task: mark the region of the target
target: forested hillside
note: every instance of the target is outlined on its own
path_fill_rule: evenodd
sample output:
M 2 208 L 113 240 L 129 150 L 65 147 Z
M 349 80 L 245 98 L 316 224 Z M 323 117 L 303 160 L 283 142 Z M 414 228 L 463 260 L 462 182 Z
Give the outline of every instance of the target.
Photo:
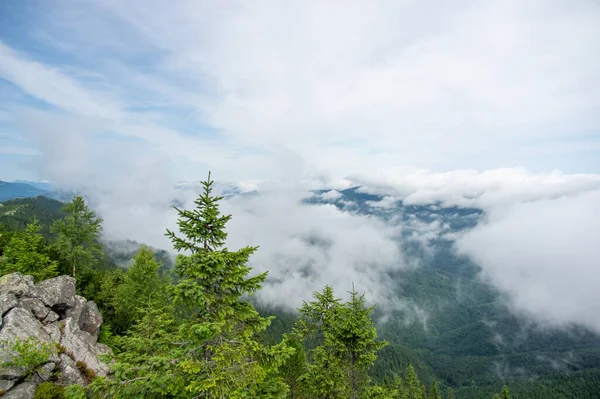
M 210 176 L 193 210 L 173 209 L 179 216 L 179 231 L 165 231 L 179 254 L 175 260 L 164 251 L 156 251 L 136 242 L 101 242 L 102 221 L 78 196 L 67 204 L 41 197 L 7 201 L 0 205 L 0 275 L 18 271 L 40 280 L 62 274 L 75 276 L 78 293 L 97 303 L 104 318 L 99 340 L 114 349 L 112 373 L 108 378 L 96 378 L 85 388 L 56 386 L 57 397 L 122 397 L 403 398 L 490 398 L 494 396 L 520 398 L 593 398 L 600 389 L 600 336 L 575 325 L 569 331 L 549 330 L 513 315 L 499 293 L 479 279 L 479 266 L 456 254 L 451 239 L 437 237 L 426 244 L 414 239 L 419 223 L 442 223 L 454 232 L 474 226 L 482 212 L 476 209 L 442 208 L 436 205 L 387 208 L 374 212 L 385 221 L 398 217 L 409 227 L 402 232 L 406 256 L 420 258 L 419 267 L 400 270 L 389 276 L 395 283 L 397 297 L 411 305 L 401 310 L 367 306 L 367 299 L 351 287 L 347 302 L 329 286 L 305 296 L 304 305 L 295 312 L 255 304 L 251 297 L 268 278 L 268 274 L 252 275 L 249 260 L 257 248 L 226 249 L 228 216 L 220 214 L 218 204 L 224 199 L 213 194 Z M 367 201 L 379 201 L 383 198 L 353 189 L 342 191 L 344 198 L 329 202 L 358 213 L 374 213 Z M 306 206 L 325 201 L 317 194 Z M 427 317 L 416 317 L 415 308 Z

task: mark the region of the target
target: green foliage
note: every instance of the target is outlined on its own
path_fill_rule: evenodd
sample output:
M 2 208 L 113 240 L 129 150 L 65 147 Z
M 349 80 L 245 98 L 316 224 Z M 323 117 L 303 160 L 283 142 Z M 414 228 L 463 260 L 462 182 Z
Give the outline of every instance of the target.
M 343 303 L 334 294 L 332 287 L 326 286 L 321 293 L 317 292 L 313 294 L 315 301 L 306 303 L 299 309 L 300 315 L 294 329 L 295 335 L 312 347 L 307 353 L 306 371 L 298 378 L 304 389 L 313 397 L 342 398 L 355 398 L 364 397 L 372 388 L 368 371 L 373 365 L 376 359 L 376 353 L 388 343 L 376 340 L 376 330 L 371 319 L 372 307 L 366 307 L 364 297 L 354 290 L 350 292 L 350 301 Z
M 65 216 L 62 210 L 63 204 L 58 201 L 44 197 L 37 197 L 33 198 L 24 198 L 11 200 L 2 202 L 0 208 L 0 225 L 3 225 L 5 230 L 15 232 L 23 231 L 29 223 L 35 219 L 39 220 L 42 227 L 41 233 L 47 239 L 51 237 L 50 226 L 53 222 Z
M 2 367 L 16 367 L 21 368 L 26 371 L 26 378 L 32 375 L 36 370 L 40 366 L 47 362 L 51 354 L 55 352 L 55 348 L 50 344 L 39 341 L 32 337 L 27 338 L 29 339 L 23 340 L 16 339 L 14 340 L 0 342 L 0 349 L 4 354 L 8 354 L 7 358 L 0 365 Z
M 65 387 L 64 390 L 65 399 L 88 399 L 88 395 L 86 394 L 85 390 L 81 385 L 76 384 Z
M 186 252 L 177 256 L 176 269 L 178 283 L 172 287 L 173 304 L 165 306 L 142 300 L 145 307 L 139 307 L 140 321 L 119 341 L 113 369 L 115 380 L 96 379 L 90 389 L 99 389 L 122 398 L 194 397 L 223 398 L 283 398 L 288 388 L 276 371 L 294 351 L 283 342 L 272 346 L 265 346 L 258 341 L 258 336 L 269 326 L 270 318 L 263 318 L 244 297 L 259 289 L 267 274 L 247 277 L 251 270 L 247 265 L 250 255 L 257 249 L 249 246 L 234 252 L 222 247 L 227 235 L 223 229 L 230 216 L 220 216 L 217 203 L 223 198 L 211 195 L 213 182 L 209 178 L 204 184 L 204 192 L 196 201 L 196 209 L 190 211 L 178 209 L 180 235 L 167 231 L 176 249 Z M 145 251 L 140 256 L 139 270 L 158 270 Z M 145 298 L 148 292 L 139 289 L 143 294 L 136 298 Z
M 57 385 L 50 382 L 43 382 L 36 388 L 34 399 L 65 399 L 65 390 L 64 386 Z
M 67 216 L 55 222 L 52 227 L 52 231 L 57 235 L 55 246 L 60 255 L 66 262 L 69 266 L 72 277 L 78 276 L 87 271 L 102 259 L 102 248 L 99 242 L 99 237 L 102 230 L 102 219 L 96 216 L 94 212 L 87 207 L 82 197 L 76 196 L 73 200 L 65 205 L 63 209 Z
M 429 395 L 429 399 L 441 399 L 441 394 L 439 390 L 439 388 L 436 381 L 434 380 L 433 379 Z
M 168 288 L 170 281 L 167 276 L 159 273 L 162 264 L 158 263 L 151 248 L 143 246 L 135 256 L 131 265 L 127 271 L 120 276 L 114 273 L 107 277 L 106 283 L 115 285 L 111 291 L 114 295 L 111 302 L 114 308 L 114 314 L 111 323 L 115 333 L 120 334 L 127 330 L 140 319 L 144 309 L 150 307 L 161 307 L 166 305 L 168 300 Z M 122 280 L 117 285 L 114 280 L 118 277 Z
M 20 272 L 28 275 L 32 275 L 37 282 L 57 275 L 57 263 L 51 259 L 46 253 L 42 242 L 43 238 L 40 233 L 41 227 L 36 219 L 27 226 L 25 231 L 14 235 L 4 249 L 3 259 L 0 265 L 0 274 L 6 274 L 14 272 Z

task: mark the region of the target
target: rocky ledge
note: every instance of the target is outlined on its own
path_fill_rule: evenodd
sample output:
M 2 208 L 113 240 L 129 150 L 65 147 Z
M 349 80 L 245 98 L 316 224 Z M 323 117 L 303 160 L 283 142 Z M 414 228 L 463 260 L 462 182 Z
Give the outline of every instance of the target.
M 51 380 L 60 385 L 85 384 L 94 376 L 106 376 L 110 368 L 99 359 L 99 355 L 111 353 L 109 347 L 97 342 L 100 327 L 103 320 L 95 303 L 77 295 L 75 289 L 75 279 L 67 276 L 61 276 L 34 284 L 32 276 L 25 276 L 20 273 L 13 273 L 0 277 L 0 394 L 1 398 L 24 399 L 33 398 L 37 387 L 40 383 Z M 42 348 L 49 354 L 46 359 L 35 361 L 35 365 L 22 365 L 25 355 L 19 354 L 15 345 L 20 343 L 26 343 L 35 349 Z

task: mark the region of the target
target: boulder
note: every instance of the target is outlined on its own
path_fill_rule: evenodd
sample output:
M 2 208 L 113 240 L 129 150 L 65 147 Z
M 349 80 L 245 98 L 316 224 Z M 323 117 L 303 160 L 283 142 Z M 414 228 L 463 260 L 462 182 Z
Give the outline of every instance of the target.
M 0 277 L 0 294 L 13 294 L 18 297 L 30 294 L 31 290 L 34 288 L 33 277 L 28 275 L 29 276 L 24 276 L 19 272 L 8 274 Z
M 72 301 L 70 307 L 67 308 L 64 313 L 67 320 L 70 320 L 70 322 L 74 322 L 78 326 L 80 325 L 79 321 L 82 313 L 84 311 L 87 300 L 77 294 Z
M 89 382 L 76 363 L 81 362 L 98 376 L 106 376 L 110 368 L 98 358 L 101 355 L 110 353 L 110 348 L 97 342 L 99 330 L 103 320 L 95 303 L 75 294 L 75 280 L 66 275 L 34 284 L 32 276 L 24 276 L 19 272 L 0 277 L 0 363 L 13 360 L 17 355 L 13 348 L 13 342 L 31 340 L 46 345 L 51 351 L 47 361 L 33 369 L 20 366 L 10 366 L 0 367 L 0 392 L 5 392 L 2 398 L 29 399 L 34 397 L 37 386 L 44 381 L 48 381 L 56 368 L 61 373 L 59 383 L 67 385 L 76 383 L 84 385 Z
M 5 392 L 12 388 L 15 384 L 15 380 L 0 379 L 0 392 Z
M 36 298 L 23 298 L 20 302 L 20 306 L 24 308 L 29 310 L 37 319 L 42 320 L 47 316 L 50 311 L 40 299 Z
M 52 279 L 42 281 L 35 286 L 36 290 L 35 295 L 43 301 L 45 305 L 52 308 L 57 305 L 64 305 L 67 307 L 72 307 L 75 296 L 75 279 L 68 276 L 60 276 Z
M 1 294 L 0 295 L 0 317 L 1 317 L 9 310 L 13 308 L 18 304 L 16 296 L 12 293 L 3 293 Z
M 99 329 L 103 321 L 102 316 L 98 309 L 96 304 L 92 301 L 88 301 L 85 305 L 79 319 L 79 323 L 80 329 L 91 334 L 97 338 L 99 333 Z
M 22 308 L 16 307 L 9 311 L 3 319 L 3 325 L 0 331 L 0 364 L 9 361 L 13 360 L 16 355 L 11 349 L 11 344 L 17 340 L 25 340 L 32 338 L 39 342 L 48 344 L 51 342 L 50 337 L 43 329 L 39 321 L 27 310 Z M 12 380 L 19 378 L 28 372 L 28 369 L 18 366 L 10 366 L 6 367 L 0 367 L 0 378 Z
M 97 343 L 97 338 L 88 332 L 80 330 L 74 322 L 68 318 L 61 338 L 60 344 L 64 347 L 71 358 L 77 362 L 81 361 L 85 364 L 87 368 L 95 372 L 99 376 L 106 376 L 110 368 L 97 357 L 101 355 L 110 353 L 110 349 L 105 345 Z
M 11 389 L 6 392 L 2 397 L 2 399 L 34 399 L 36 390 L 38 385 L 42 382 L 40 378 L 35 375 L 32 378 L 15 386 Z
M 44 324 L 48 324 L 58 320 L 59 319 L 59 315 L 53 311 L 49 311 L 47 316 L 44 318 L 43 323 Z
M 2 327 L 3 321 L 2 319 L 3 315 L 16 306 L 17 306 L 18 302 L 16 296 L 12 293 L 4 293 L 0 294 L 0 327 Z
M 36 372 L 37 376 L 43 381 L 48 381 L 50 378 L 52 373 L 56 366 L 56 364 L 52 362 L 45 364 L 39 368 Z
M 60 373 L 60 377 L 58 381 L 59 384 L 66 385 L 79 384 L 83 385 L 87 382 L 79 370 L 74 360 L 68 356 L 63 353 L 60 357 L 59 369 Z

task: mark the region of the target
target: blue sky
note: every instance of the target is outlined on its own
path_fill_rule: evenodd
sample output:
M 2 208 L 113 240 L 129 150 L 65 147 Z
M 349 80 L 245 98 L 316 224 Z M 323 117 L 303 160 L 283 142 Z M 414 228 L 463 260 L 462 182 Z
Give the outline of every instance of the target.
M 537 174 L 557 169 L 565 173 L 600 173 L 600 6 L 594 1 L 539 1 L 383 2 L 240 2 L 86 0 L 77 2 L 4 0 L 0 4 L 0 179 L 49 180 L 71 185 L 120 173 L 135 173 L 140 164 L 171 181 L 200 180 L 210 168 L 223 179 L 308 179 L 320 175 L 335 180 L 349 175 L 424 169 L 438 172 L 523 167 Z

